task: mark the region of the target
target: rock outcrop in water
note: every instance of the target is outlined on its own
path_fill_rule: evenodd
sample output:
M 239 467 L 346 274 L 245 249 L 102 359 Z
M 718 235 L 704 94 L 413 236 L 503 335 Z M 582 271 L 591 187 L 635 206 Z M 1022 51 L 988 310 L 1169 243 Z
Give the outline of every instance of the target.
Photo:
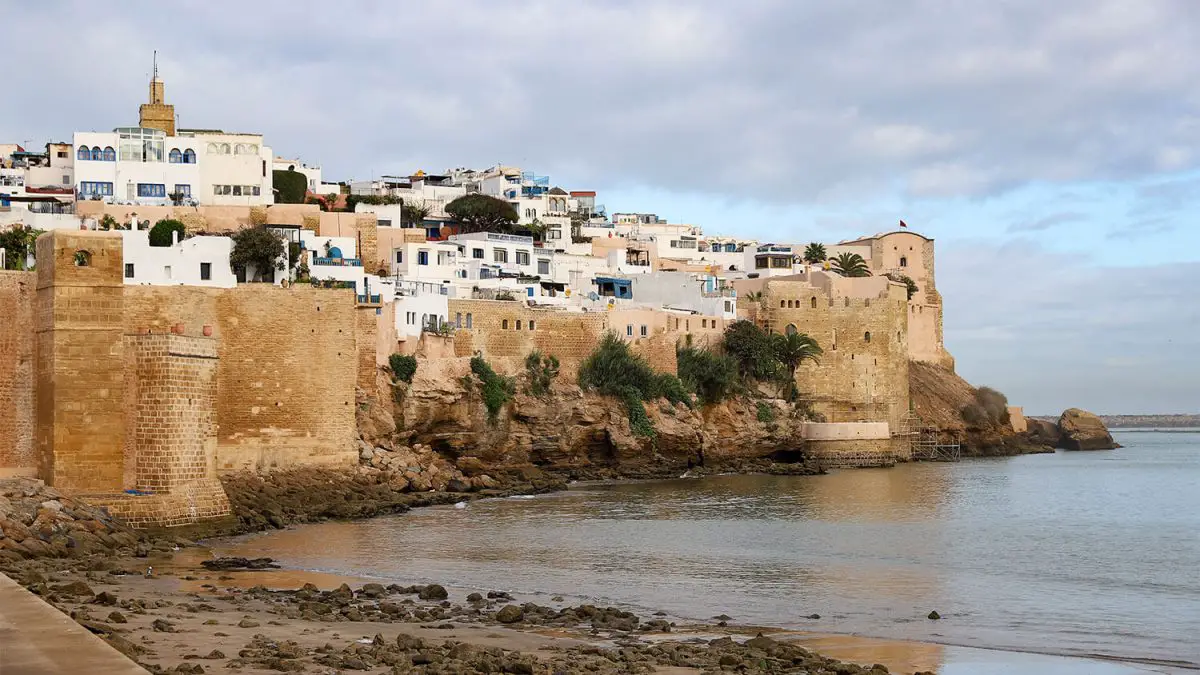
M 1063 412 L 1058 421 L 1059 439 L 1057 446 L 1067 450 L 1101 450 L 1112 449 L 1120 447 L 1114 440 L 1100 418 L 1094 414 L 1077 408 L 1070 408 Z

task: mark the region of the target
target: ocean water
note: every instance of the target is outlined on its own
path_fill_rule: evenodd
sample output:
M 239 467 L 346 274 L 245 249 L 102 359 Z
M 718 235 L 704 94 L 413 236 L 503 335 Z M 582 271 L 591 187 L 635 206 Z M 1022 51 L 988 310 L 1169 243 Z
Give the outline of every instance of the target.
M 1200 432 L 1116 432 L 1123 449 L 842 471 L 817 477 L 734 476 L 582 486 L 554 495 L 475 502 L 463 509 L 433 508 L 367 521 L 322 524 L 237 540 L 220 553 L 273 556 L 289 567 L 411 582 L 423 580 L 474 589 L 503 589 L 544 599 L 554 595 L 663 611 L 688 620 L 728 614 L 738 623 L 1030 653 L 1094 657 L 1134 663 L 1168 663 L 1170 670 L 1200 668 Z M 925 618 L 932 609 L 944 616 L 939 622 Z

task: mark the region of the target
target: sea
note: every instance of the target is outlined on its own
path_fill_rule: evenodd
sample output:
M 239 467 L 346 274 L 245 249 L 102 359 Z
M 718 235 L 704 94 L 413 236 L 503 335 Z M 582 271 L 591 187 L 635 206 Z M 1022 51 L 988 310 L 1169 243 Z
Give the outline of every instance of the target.
M 1120 449 L 902 465 L 893 468 L 845 470 L 819 476 L 728 475 L 700 478 L 579 485 L 552 495 L 486 500 L 361 521 L 318 524 L 224 542 L 221 555 L 271 556 L 290 568 L 409 583 L 430 582 L 474 590 L 508 590 L 526 601 L 613 604 L 648 613 L 663 610 L 678 621 L 699 621 L 726 614 L 734 625 L 769 626 L 822 635 L 876 638 L 927 649 L 904 662 L 937 667 L 986 654 L 1072 656 L 1061 669 L 985 657 L 972 669 L 941 668 L 939 672 L 1186 672 L 1200 669 L 1200 430 L 1116 430 Z

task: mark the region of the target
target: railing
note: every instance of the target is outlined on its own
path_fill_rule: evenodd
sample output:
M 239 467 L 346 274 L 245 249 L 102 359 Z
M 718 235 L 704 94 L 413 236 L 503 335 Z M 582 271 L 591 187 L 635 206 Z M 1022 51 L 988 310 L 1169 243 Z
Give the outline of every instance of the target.
M 357 299 L 360 304 L 381 304 L 381 294 L 357 294 Z
M 513 243 L 528 244 L 533 244 L 533 237 L 487 232 L 487 240 L 492 241 L 497 241 Z
M 319 257 L 314 257 L 313 266 L 354 266 L 359 267 L 363 266 L 361 259 L 357 258 L 341 258 Z

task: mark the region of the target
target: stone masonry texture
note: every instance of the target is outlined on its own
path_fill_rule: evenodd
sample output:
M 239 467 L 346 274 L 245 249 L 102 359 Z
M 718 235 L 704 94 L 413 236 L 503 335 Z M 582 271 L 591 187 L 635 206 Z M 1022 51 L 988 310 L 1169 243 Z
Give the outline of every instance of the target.
M 0 476 L 11 474 L 34 475 L 38 464 L 34 448 L 34 353 L 33 312 L 36 277 L 34 272 L 0 271 Z

